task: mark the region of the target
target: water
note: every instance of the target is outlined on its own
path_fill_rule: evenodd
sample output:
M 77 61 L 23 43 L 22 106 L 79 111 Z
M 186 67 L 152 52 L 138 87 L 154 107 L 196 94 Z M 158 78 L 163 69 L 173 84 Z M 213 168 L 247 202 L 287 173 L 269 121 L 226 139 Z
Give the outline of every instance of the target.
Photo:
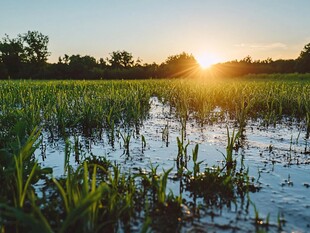
M 242 143 L 243 147 L 235 155 L 238 164 L 243 157 L 245 166 L 249 168 L 249 175 L 255 178 L 257 185 L 261 188 L 259 192 L 251 193 L 245 200 L 238 199 L 230 206 L 201 208 L 200 217 L 182 227 L 184 232 L 190 231 L 211 232 L 252 232 L 257 230 L 254 225 L 255 217 L 254 204 L 261 218 L 265 220 L 269 214 L 270 224 L 268 231 L 273 232 L 278 232 L 278 220 L 282 222 L 284 232 L 310 232 L 310 226 L 310 173 L 309 165 L 310 158 L 308 142 L 305 138 L 305 131 L 295 122 L 287 122 L 277 126 L 268 128 L 263 127 L 259 121 L 249 121 L 246 128 L 245 138 Z M 152 98 L 149 117 L 143 124 L 138 135 L 132 130 L 128 156 L 123 149 L 124 144 L 121 137 L 116 137 L 114 148 L 110 145 L 108 135 L 104 131 L 102 137 L 103 138 L 76 136 L 78 140 L 79 156 L 72 149 L 69 163 L 74 167 L 86 157 L 91 155 L 102 156 L 121 165 L 122 171 L 134 173 L 143 170 L 150 170 L 150 164 L 159 166 L 159 173 L 172 167 L 171 179 L 177 171 L 176 166 L 176 158 L 178 151 L 176 138 L 181 136 L 181 125 L 174 113 L 174 109 L 167 105 L 161 104 L 156 98 Z M 190 156 L 195 145 L 199 143 L 199 150 L 198 161 L 203 161 L 201 168 L 205 166 L 221 165 L 224 158 L 222 154 L 226 152 L 226 122 L 221 122 L 211 125 L 200 126 L 194 119 L 190 118 L 186 126 L 186 141 L 189 141 L 188 152 Z M 48 134 L 44 132 L 42 149 L 35 151 L 40 163 L 44 167 L 52 167 L 54 176 L 62 176 L 64 172 L 64 164 L 65 144 L 62 139 L 52 140 L 48 138 Z M 168 187 L 177 195 L 181 195 L 189 203 L 193 202 L 193 198 L 187 190 L 180 194 L 179 183 L 169 179 Z M 146 138 L 146 149 L 142 148 L 141 134 Z M 204 204 L 202 199 L 197 198 L 196 204 Z M 70 139 L 72 146 L 75 142 L 73 135 Z M 188 167 L 192 169 L 193 163 L 189 162 Z M 229 123 L 231 131 L 234 124 Z

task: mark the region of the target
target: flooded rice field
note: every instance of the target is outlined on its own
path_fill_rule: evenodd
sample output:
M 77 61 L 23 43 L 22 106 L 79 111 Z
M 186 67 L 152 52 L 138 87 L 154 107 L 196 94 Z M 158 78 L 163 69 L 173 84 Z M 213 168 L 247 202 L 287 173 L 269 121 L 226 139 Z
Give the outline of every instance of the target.
M 233 80 L 205 80 L 77 81 L 0 81 L 0 233 L 16 232 L 188 232 L 309 232 L 310 206 L 309 196 L 310 184 L 309 172 L 310 94 L 310 83 L 301 75 L 289 75 L 281 77 L 267 76 L 260 80 L 250 77 Z
M 67 164 L 75 168 L 86 158 L 104 158 L 119 166 L 122 172 L 129 174 L 149 174 L 156 166 L 159 175 L 172 168 L 168 176 L 166 194 L 172 193 L 182 198 L 182 220 L 177 223 L 172 223 L 171 228 L 157 229 L 153 225 L 153 230 L 163 232 L 194 232 L 310 232 L 310 151 L 309 140 L 306 136 L 306 130 L 301 122 L 283 119 L 281 124 L 266 126 L 262 120 L 248 120 L 243 134 L 234 145 L 233 157 L 235 161 L 236 171 L 247 171 L 251 188 L 246 192 L 237 193 L 232 197 L 223 195 L 219 195 L 209 199 L 206 195 L 211 195 L 219 190 L 210 190 L 206 193 L 192 190 L 189 185 L 184 185 L 180 172 L 186 176 L 187 171 L 192 171 L 199 161 L 200 174 L 206 168 L 213 169 L 217 167 L 225 169 L 225 161 L 227 142 L 227 127 L 231 135 L 236 126 L 234 121 L 225 116 L 220 120 L 211 124 L 197 122 L 191 114 L 183 125 L 176 112 L 175 108 L 166 103 L 159 101 L 157 97 L 152 97 L 150 101 L 150 107 L 148 115 L 139 128 L 132 127 L 116 129 L 113 141 L 109 132 L 104 131 L 86 136 L 77 133 L 71 136 L 65 142 L 63 138 L 51 137 L 49 131 L 42 131 L 41 137 L 42 141 L 35 153 L 39 163 L 43 167 L 52 167 L 54 177 L 65 177 Z M 185 165 L 181 165 L 179 160 L 180 150 L 179 142 L 183 136 L 183 144 Z M 193 162 L 193 155 L 197 144 L 199 146 L 197 160 Z M 141 223 L 131 228 L 134 231 L 141 228 Z M 219 107 L 212 111 L 216 116 L 220 111 Z M 35 189 L 39 189 L 45 185 L 38 183 Z M 206 185 L 206 189 L 214 187 Z

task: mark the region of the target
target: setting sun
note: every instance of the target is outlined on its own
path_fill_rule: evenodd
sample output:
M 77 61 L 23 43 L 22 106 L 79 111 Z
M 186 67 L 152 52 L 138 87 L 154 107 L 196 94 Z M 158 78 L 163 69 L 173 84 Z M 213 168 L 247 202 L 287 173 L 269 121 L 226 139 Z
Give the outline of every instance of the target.
M 197 61 L 201 67 L 203 69 L 207 69 L 211 67 L 213 65 L 219 62 L 219 58 L 218 58 L 215 56 L 211 54 L 203 53 L 204 54 L 200 54 L 196 56 L 195 57 Z

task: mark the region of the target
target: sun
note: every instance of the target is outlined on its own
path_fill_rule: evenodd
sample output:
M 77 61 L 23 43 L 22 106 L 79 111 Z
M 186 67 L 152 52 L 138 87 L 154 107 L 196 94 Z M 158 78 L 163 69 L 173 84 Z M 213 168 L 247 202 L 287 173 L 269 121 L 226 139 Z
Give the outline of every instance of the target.
M 196 56 L 195 57 L 197 61 L 202 69 L 207 69 L 211 67 L 213 65 L 219 62 L 219 58 L 212 54 L 204 53 L 202 54 L 200 54 Z

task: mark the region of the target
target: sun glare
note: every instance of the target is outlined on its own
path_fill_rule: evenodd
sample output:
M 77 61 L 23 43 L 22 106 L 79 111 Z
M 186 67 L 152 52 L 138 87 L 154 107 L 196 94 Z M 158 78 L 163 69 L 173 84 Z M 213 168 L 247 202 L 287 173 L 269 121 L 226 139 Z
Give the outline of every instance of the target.
M 207 54 L 206 53 L 198 55 L 195 57 L 197 61 L 202 69 L 207 69 L 211 67 L 213 65 L 219 62 L 219 59 L 215 56 L 211 54 Z

